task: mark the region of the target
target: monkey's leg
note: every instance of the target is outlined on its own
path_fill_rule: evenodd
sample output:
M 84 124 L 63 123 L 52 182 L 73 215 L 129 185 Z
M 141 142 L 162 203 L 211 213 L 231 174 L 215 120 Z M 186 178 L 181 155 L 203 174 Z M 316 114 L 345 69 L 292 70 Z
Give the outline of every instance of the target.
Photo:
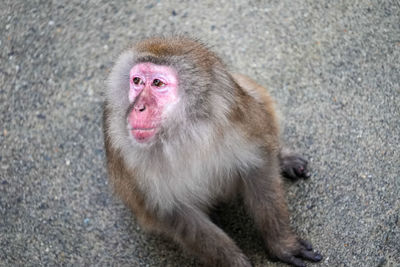
M 268 251 L 272 257 L 295 266 L 305 266 L 301 258 L 313 261 L 318 261 L 323 258 L 318 252 L 314 252 L 309 243 L 298 238 L 292 231 L 289 224 L 289 216 L 283 190 L 279 169 L 278 158 L 268 160 L 269 165 L 262 169 L 254 170 L 248 177 L 244 177 L 244 197 L 245 203 L 263 237 Z
M 211 222 L 207 215 L 200 211 L 189 207 L 186 207 L 177 209 L 172 213 L 161 220 L 162 224 L 161 227 L 167 235 L 173 238 L 184 247 L 200 258 L 207 266 L 246 267 L 251 267 L 249 260 L 247 258 L 228 235 L 221 229 Z
M 308 168 L 308 161 L 304 158 L 298 154 L 291 152 L 290 151 L 286 149 L 282 149 L 280 152 L 279 157 L 279 162 L 281 170 L 282 175 L 289 179 L 293 180 L 304 179 L 308 179 L 311 175 Z

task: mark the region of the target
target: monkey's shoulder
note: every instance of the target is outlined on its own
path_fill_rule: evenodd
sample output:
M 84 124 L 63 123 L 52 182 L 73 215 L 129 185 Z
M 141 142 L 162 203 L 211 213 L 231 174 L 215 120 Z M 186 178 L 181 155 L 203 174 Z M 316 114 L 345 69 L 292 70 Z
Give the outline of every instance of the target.
M 233 124 L 239 125 L 246 135 L 252 138 L 259 138 L 263 140 L 268 139 L 271 141 L 277 140 L 279 135 L 279 126 L 278 117 L 276 113 L 275 102 L 266 89 L 248 77 L 240 74 L 234 74 L 233 77 L 238 86 L 235 98 L 235 107 L 231 110 L 230 118 Z

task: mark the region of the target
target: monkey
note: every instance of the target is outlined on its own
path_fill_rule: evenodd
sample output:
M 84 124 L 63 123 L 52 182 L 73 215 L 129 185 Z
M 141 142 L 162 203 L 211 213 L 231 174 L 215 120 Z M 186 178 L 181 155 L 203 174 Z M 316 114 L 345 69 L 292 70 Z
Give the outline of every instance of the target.
M 293 180 L 310 177 L 306 160 L 299 155 L 284 150 L 280 140 L 279 122 L 275 110 L 275 102 L 264 87 L 245 75 L 232 73 L 219 56 L 199 40 L 183 36 L 153 37 L 134 43 L 132 47 L 121 54 L 110 72 L 105 92 L 105 100 L 103 112 L 103 129 L 108 175 L 115 192 L 132 212 L 143 229 L 169 237 L 195 256 L 207 266 L 251 267 L 249 259 L 229 236 L 210 219 L 210 211 L 221 202 L 226 202 L 236 197 L 242 198 L 247 211 L 254 221 L 263 240 L 269 257 L 295 266 L 305 266 L 304 260 L 319 262 L 322 258 L 321 254 L 313 249 L 310 243 L 298 237 L 291 228 L 283 186 L 283 175 Z

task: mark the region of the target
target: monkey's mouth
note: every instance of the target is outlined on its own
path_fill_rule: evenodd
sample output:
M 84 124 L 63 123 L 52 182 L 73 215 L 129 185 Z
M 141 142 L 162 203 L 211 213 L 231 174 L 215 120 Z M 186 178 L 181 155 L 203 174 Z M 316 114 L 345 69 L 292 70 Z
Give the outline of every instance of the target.
M 130 131 L 135 140 L 141 143 L 147 142 L 150 138 L 154 136 L 157 130 L 157 128 L 142 128 L 138 127 L 136 128 L 131 128 Z

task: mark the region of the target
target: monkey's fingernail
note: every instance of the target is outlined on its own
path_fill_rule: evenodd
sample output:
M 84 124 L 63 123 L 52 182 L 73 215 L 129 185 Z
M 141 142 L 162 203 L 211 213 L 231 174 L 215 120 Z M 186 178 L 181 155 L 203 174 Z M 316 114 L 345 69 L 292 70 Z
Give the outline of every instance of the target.
M 315 252 L 314 261 L 318 261 L 322 260 L 322 256 L 319 252 Z

